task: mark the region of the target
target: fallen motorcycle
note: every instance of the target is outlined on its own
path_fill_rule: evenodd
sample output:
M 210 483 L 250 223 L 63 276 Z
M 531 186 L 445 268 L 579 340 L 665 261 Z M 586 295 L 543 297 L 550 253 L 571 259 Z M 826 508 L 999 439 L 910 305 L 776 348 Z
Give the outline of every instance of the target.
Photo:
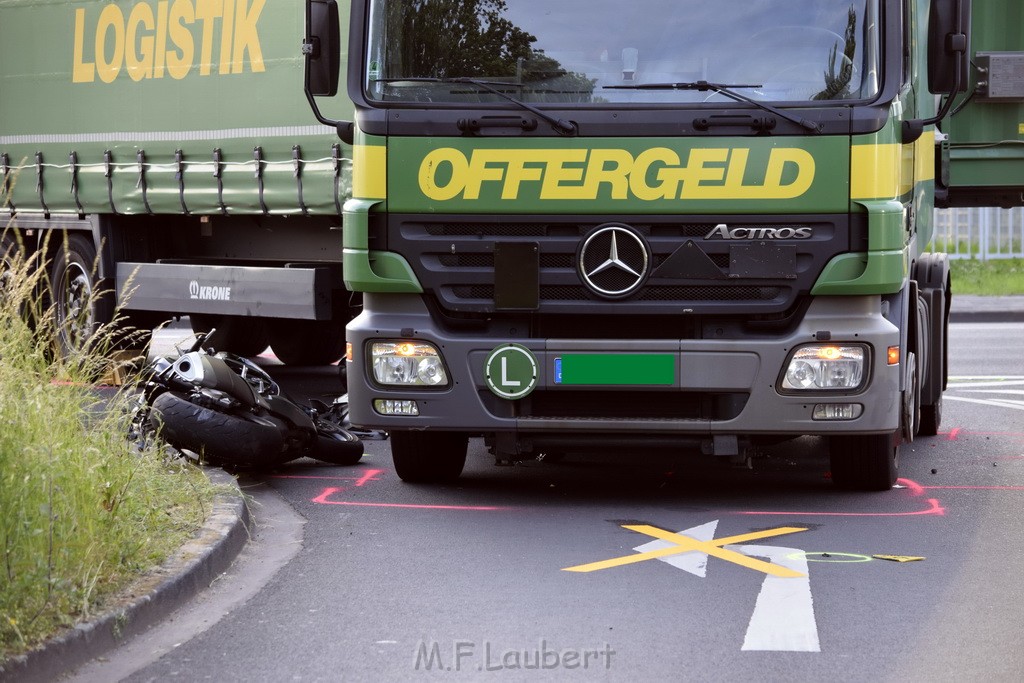
M 321 410 L 299 405 L 284 394 L 278 384 L 260 367 L 247 358 L 205 347 L 212 331 L 196 335 L 194 343 L 186 350 L 179 349 L 179 355 L 158 357 L 144 371 L 128 427 L 129 439 L 141 444 L 158 437 L 177 450 L 196 456 L 211 464 L 248 469 L 273 467 L 304 456 L 333 464 L 354 465 L 363 455 L 362 441 L 341 423 L 343 400 Z

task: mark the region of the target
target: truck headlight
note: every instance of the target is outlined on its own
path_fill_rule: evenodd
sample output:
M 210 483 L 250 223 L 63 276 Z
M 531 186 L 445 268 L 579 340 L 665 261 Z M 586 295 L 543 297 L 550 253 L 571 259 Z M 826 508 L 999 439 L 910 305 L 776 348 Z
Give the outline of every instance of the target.
M 809 344 L 796 348 L 790 355 L 781 383 L 781 389 L 786 392 L 801 391 L 843 390 L 848 391 L 858 389 L 865 379 L 866 359 L 868 354 L 864 345 Z
M 374 378 L 380 385 L 436 387 L 447 386 L 449 382 L 444 363 L 436 347 L 428 343 L 416 341 L 386 341 L 371 343 L 370 353 Z

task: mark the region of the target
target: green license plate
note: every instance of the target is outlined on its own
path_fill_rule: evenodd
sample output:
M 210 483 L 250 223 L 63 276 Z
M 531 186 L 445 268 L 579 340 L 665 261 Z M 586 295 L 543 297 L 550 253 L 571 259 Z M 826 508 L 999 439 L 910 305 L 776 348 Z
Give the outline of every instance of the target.
M 676 380 L 676 356 L 672 354 L 614 354 L 594 353 L 592 354 L 565 354 L 554 359 L 554 380 L 556 384 L 571 385 L 624 385 L 647 386 L 672 386 Z

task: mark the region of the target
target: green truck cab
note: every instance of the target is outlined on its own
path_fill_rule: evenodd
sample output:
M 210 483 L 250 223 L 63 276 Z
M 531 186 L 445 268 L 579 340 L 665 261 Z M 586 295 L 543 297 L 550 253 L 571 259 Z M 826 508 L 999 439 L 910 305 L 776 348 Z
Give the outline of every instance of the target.
M 1020 42 L 1021 8 L 1009 3 L 984 3 L 973 16 L 969 0 L 650 0 L 351 1 L 348 41 L 339 35 L 337 6 L 330 0 L 308 2 L 307 90 L 315 109 L 336 91 L 342 43 L 348 46 L 347 90 L 356 110 L 353 122 L 322 118 L 353 142 L 353 194 L 344 207 L 344 276 L 348 288 L 363 294 L 364 311 L 347 325 L 349 394 L 353 423 L 390 431 L 395 470 L 406 481 L 443 481 L 462 473 L 469 437 L 481 436 L 498 459 L 575 451 L 698 447 L 707 454 L 744 461 L 751 448 L 804 434 L 828 438 L 833 481 L 844 489 L 887 489 L 896 481 L 900 444 L 938 431 L 947 372 L 946 341 L 951 289 L 947 256 L 928 252 L 934 204 L 1022 203 L 1020 55 L 1006 41 Z M 969 125 L 962 148 L 948 116 L 973 112 L 993 119 L 982 144 Z M 980 48 L 1008 74 L 994 84 L 979 67 Z M 1008 167 L 1003 172 L 958 174 L 961 157 L 990 170 L 993 158 Z M 981 161 L 971 150 L 989 144 Z

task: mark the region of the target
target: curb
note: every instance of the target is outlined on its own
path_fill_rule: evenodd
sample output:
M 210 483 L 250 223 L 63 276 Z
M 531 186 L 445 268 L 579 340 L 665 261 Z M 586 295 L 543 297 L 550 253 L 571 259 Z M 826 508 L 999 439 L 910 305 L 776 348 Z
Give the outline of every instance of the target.
M 229 567 L 248 541 L 250 514 L 235 478 L 220 469 L 206 469 L 206 475 L 216 484 L 230 485 L 233 491 L 215 496 L 212 510 L 201 529 L 158 569 L 127 588 L 133 593 L 141 595 L 126 606 L 106 613 L 91 621 L 80 624 L 27 653 L 10 659 L 0 669 L 0 681 L 26 683 L 52 681 L 116 647 L 161 621 L 208 586 Z
M 949 311 L 949 319 L 954 323 L 1017 323 L 1024 322 L 1024 296 L 1013 295 L 1007 296 L 999 295 L 957 294 L 953 287 L 953 304 Z
M 1018 322 L 1024 321 L 1024 296 L 968 295 L 957 295 L 954 290 L 952 306 L 950 312 L 950 320 L 954 322 L 983 322 L 987 323 Z
M 951 311 L 950 316 L 950 321 L 957 322 L 994 323 L 1017 322 L 1024 322 L 1024 311 Z

